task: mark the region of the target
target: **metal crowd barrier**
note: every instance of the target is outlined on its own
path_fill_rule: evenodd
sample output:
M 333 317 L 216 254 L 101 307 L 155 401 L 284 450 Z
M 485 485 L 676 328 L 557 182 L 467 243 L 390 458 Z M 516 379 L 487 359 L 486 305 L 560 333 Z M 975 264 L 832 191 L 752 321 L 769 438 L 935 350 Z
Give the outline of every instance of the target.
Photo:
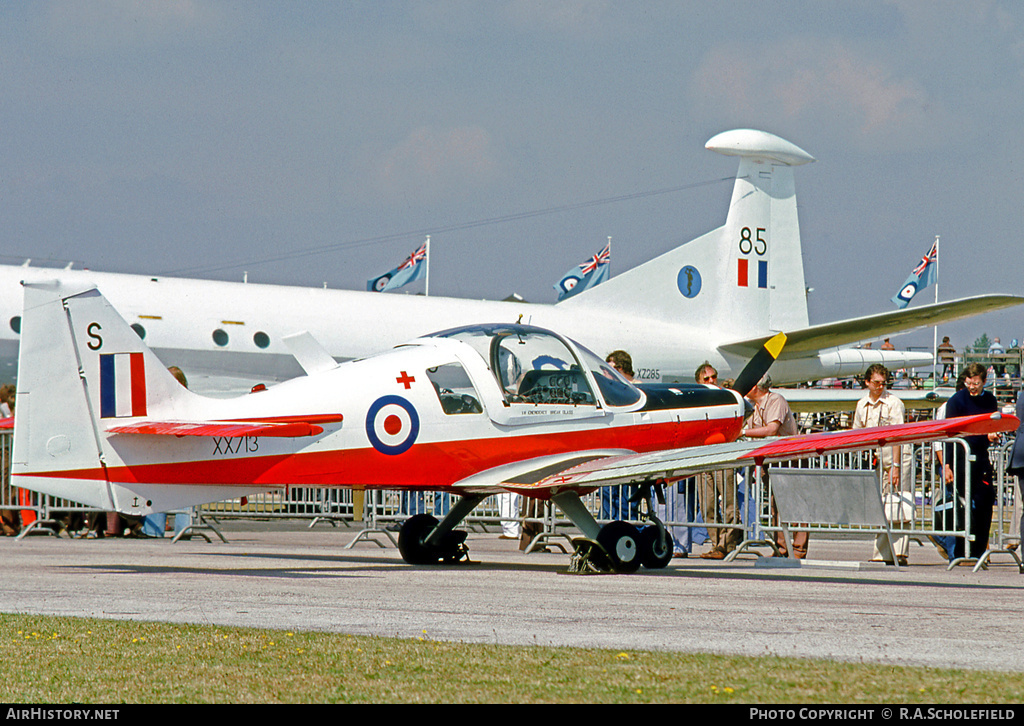
M 0 470 L 2 477 L 0 484 L 0 515 L 3 519 L 3 530 L 5 535 L 25 536 L 32 528 L 38 528 L 45 517 L 46 505 L 45 498 L 34 492 L 10 486 L 11 452 L 13 441 L 13 430 L 7 429 L 0 432 Z
M 1024 511 L 1021 482 L 1018 478 L 1006 473 L 1014 441 L 1012 439 L 1002 444 L 993 446 L 989 453 L 996 476 L 996 502 L 993 515 L 993 533 L 990 539 L 989 548 L 978 561 L 976 568 L 984 567 L 994 554 L 1006 554 L 1013 558 L 1020 570 L 1024 573 L 1024 565 L 1020 556 L 1022 515 Z
M 964 439 L 955 439 L 943 444 L 917 444 L 894 447 L 893 457 L 899 459 L 900 476 L 898 482 L 886 481 L 879 450 L 833 453 L 801 460 L 788 467 L 777 465 L 768 468 L 768 483 L 759 488 L 760 527 L 763 532 L 773 534 L 781 532 L 784 527 L 777 520 L 770 473 L 775 470 L 780 474 L 789 471 L 824 477 L 838 472 L 864 472 L 874 479 L 874 488 L 878 495 L 884 517 L 883 522 L 844 521 L 790 522 L 784 528 L 793 532 L 883 535 L 889 538 L 887 544 L 877 548 L 875 554 L 891 562 L 895 554 L 889 551 L 894 541 L 904 538 L 923 546 L 934 537 L 970 537 L 970 507 L 955 506 L 945 484 L 940 461 L 947 448 L 952 451 L 954 468 L 962 458 L 966 467 L 967 491 L 961 495 L 970 501 L 970 455 Z M 959 564 L 958 559 L 949 565 Z
M 376 533 L 385 536 L 397 547 L 396 535 L 404 519 L 419 514 L 431 514 L 440 520 L 447 514 L 457 496 L 447 492 L 402 491 L 392 490 L 351 491 L 356 501 L 351 518 L 354 523 L 361 523 L 362 527 L 357 535 L 345 548 L 350 549 L 360 542 L 367 541 L 383 546 L 379 541 L 372 538 Z M 468 526 L 478 528 L 500 524 L 499 507 L 496 496 L 487 498 L 475 508 L 472 515 L 465 520 Z

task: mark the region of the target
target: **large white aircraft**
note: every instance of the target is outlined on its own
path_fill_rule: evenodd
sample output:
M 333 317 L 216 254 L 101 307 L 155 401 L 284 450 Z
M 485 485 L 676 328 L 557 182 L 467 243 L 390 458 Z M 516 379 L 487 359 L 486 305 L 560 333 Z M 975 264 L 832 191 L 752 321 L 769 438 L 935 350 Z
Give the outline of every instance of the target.
M 482 322 L 516 322 L 562 330 L 601 356 L 620 348 L 632 354 L 638 382 L 692 382 L 695 369 L 704 359 L 713 363 L 723 379 L 736 376 L 750 357 L 776 332 L 786 332 L 790 341 L 771 373 L 777 385 L 859 373 L 876 361 L 895 369 L 931 364 L 930 354 L 842 347 L 892 334 L 1021 304 L 1024 296 L 985 295 L 817 325 L 809 325 L 793 169 L 815 159 L 790 142 L 761 130 L 732 130 L 717 135 L 705 144 L 709 150 L 739 158 L 739 167 L 725 224 L 648 262 L 556 304 L 488 301 L 38 268 L 0 265 L 0 380 L 15 380 L 23 295 L 20 281 L 60 278 L 68 283 L 94 283 L 166 364 L 183 368 L 193 388 L 209 393 L 233 392 L 259 381 L 270 383 L 303 373 L 282 338 L 306 330 L 337 360 L 362 358 L 408 340 L 446 328 Z

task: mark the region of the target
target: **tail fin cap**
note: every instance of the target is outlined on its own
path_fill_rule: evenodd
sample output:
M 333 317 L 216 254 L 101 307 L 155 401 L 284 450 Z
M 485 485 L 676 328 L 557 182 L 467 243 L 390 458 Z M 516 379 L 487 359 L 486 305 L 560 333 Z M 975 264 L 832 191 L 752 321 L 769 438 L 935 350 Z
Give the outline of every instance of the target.
M 770 133 L 752 129 L 738 129 L 720 133 L 713 137 L 706 143 L 705 148 L 724 155 L 757 158 L 792 166 L 796 166 L 816 161 L 814 157 L 792 143 Z

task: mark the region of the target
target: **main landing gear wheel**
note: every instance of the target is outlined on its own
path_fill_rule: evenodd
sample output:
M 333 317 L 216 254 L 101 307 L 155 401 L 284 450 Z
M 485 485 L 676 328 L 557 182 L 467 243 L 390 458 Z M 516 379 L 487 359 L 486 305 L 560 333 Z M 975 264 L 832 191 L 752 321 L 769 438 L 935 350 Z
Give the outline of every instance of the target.
M 438 524 L 438 520 L 433 516 L 425 514 L 417 514 L 408 519 L 402 526 L 398 538 L 398 547 L 404 561 L 412 565 L 435 564 L 439 561 L 439 555 L 434 547 L 428 545 L 425 540 Z
M 633 573 L 641 566 L 640 545 L 640 534 L 636 527 L 626 522 L 616 520 L 602 527 L 598 534 L 597 541 L 606 552 L 612 570 L 619 573 Z
M 661 569 L 666 567 L 671 561 L 673 554 L 673 546 L 671 538 L 665 528 L 657 525 L 648 525 L 639 530 L 639 543 L 640 559 L 643 566 L 649 569 Z
M 404 561 L 414 565 L 437 564 L 441 562 L 448 564 L 455 563 L 468 558 L 468 552 L 464 543 L 467 536 L 467 532 L 453 530 L 444 534 L 440 545 L 429 544 L 427 540 L 438 524 L 438 520 L 429 514 L 418 514 L 411 517 L 403 524 L 398 536 L 398 547 Z

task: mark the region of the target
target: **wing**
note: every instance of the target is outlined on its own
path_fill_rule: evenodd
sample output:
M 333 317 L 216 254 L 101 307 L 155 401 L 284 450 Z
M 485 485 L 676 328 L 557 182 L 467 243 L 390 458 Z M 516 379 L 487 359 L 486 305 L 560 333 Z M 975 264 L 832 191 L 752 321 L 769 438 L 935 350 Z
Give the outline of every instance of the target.
M 453 484 L 454 488 L 465 494 L 490 494 L 512 491 L 533 496 L 543 496 L 546 490 L 540 484 L 566 471 L 589 462 L 600 461 L 637 455 L 635 451 L 618 449 L 576 451 L 524 460 L 482 471 Z
M 829 452 L 861 450 L 903 443 L 922 442 L 961 436 L 1013 431 L 1020 425 L 1017 418 L 997 413 L 898 425 L 785 437 L 771 440 L 748 440 L 662 451 L 652 453 L 596 456 L 587 461 L 575 464 L 536 480 L 505 487 L 537 497 L 546 497 L 563 490 L 589 491 L 604 486 L 645 482 L 660 479 L 675 480 L 704 471 L 734 468 L 804 458 Z
M 1024 303 L 1024 298 L 1011 295 L 984 295 L 899 310 L 813 326 L 794 331 L 787 331 L 787 343 L 779 359 L 799 357 L 825 349 L 852 344 L 875 337 L 911 330 L 1010 307 Z M 720 347 L 725 351 L 748 356 L 761 347 L 770 336 L 763 337 L 727 344 Z
M 198 422 L 176 421 L 140 421 L 108 428 L 108 433 L 118 434 L 192 436 L 211 436 L 234 437 L 246 436 L 295 437 L 313 436 L 322 433 L 324 429 L 320 424 L 342 422 L 342 416 L 333 414 L 308 416 L 281 417 L 252 421 L 202 421 Z
M 786 388 L 782 392 L 794 413 L 855 411 L 857 402 L 865 396 L 864 389 L 832 389 Z M 889 393 L 899 398 L 907 409 L 934 409 L 942 405 L 956 391 L 950 387 L 940 387 L 935 389 L 889 389 Z

